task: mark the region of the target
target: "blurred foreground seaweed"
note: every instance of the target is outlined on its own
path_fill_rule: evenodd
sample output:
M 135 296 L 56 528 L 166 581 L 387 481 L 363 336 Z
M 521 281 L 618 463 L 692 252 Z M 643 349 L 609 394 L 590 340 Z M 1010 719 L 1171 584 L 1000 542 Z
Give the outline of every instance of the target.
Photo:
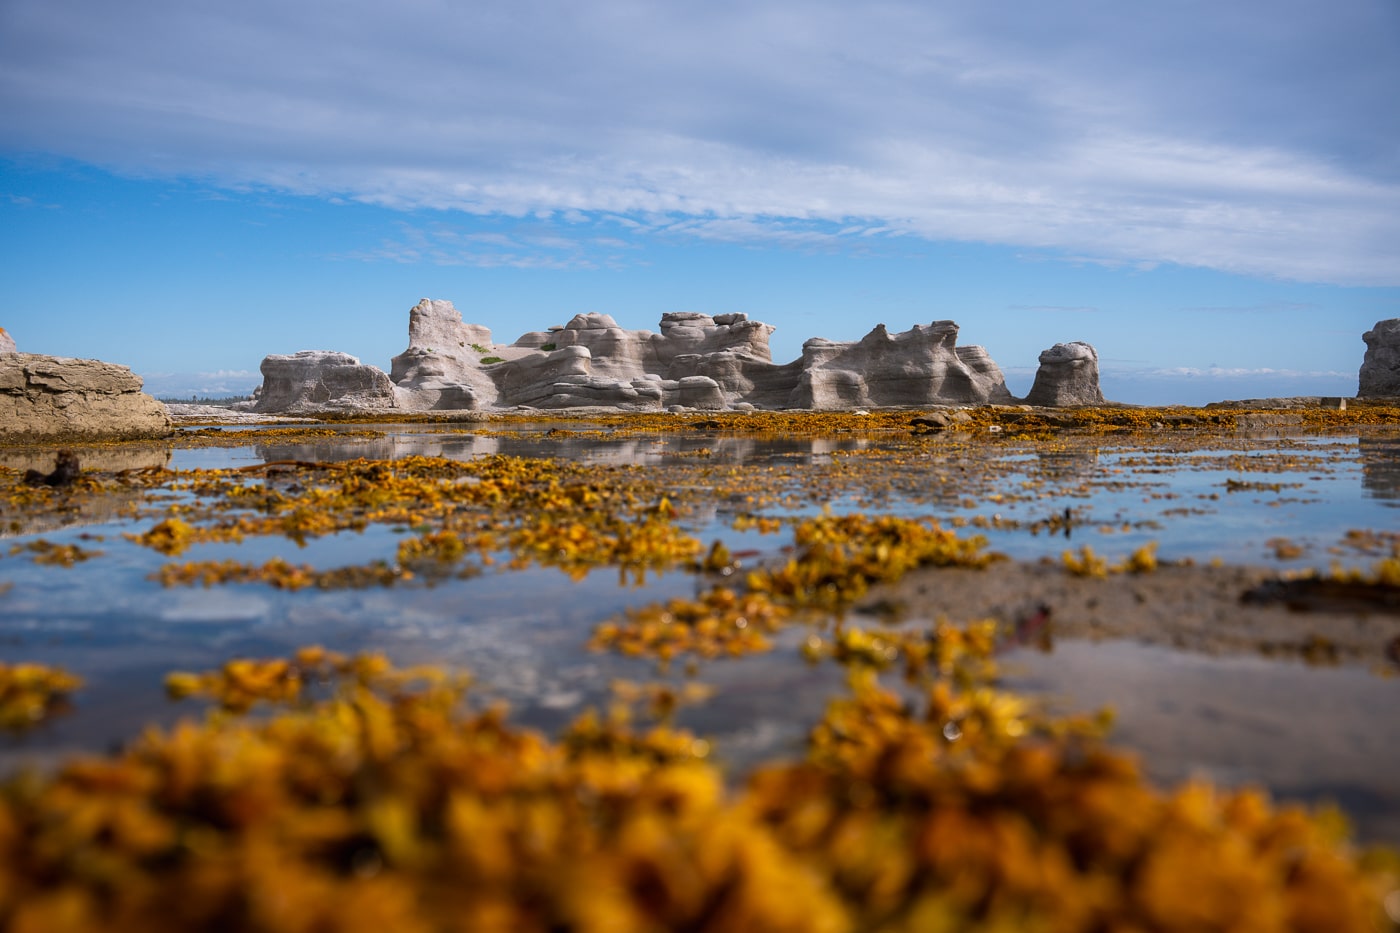
M 52 775 L 21 774 L 0 785 L 0 927 L 20 933 L 59 930 L 457 931 L 854 930 L 1381 930 L 1384 899 L 1400 882 L 1393 853 L 1353 850 L 1337 815 L 1274 807 L 1257 791 L 1226 792 L 1193 783 L 1164 794 L 1148 785 L 1131 759 L 1101 743 L 1098 722 L 1052 718 L 989 685 L 983 675 L 994 641 L 989 631 L 946 627 L 872 651 L 869 636 L 833 648 L 850 669 L 850 692 L 832 702 L 811 735 L 805 760 L 762 767 L 731 792 L 705 741 L 663 724 L 641 731 L 625 713 L 586 713 L 554 740 L 510 726 L 499 709 L 472 710 L 462 677 L 430 669 L 397 670 L 382 658 L 303 649 L 290 658 L 232 662 L 218 671 L 171 675 L 172 694 L 208 696 L 218 704 L 204 719 L 148 731 L 121 752 L 73 760 Z M 903 654 L 916 699 L 881 687 L 876 673 Z M 239 715 L 259 702 L 273 711 L 252 720 Z

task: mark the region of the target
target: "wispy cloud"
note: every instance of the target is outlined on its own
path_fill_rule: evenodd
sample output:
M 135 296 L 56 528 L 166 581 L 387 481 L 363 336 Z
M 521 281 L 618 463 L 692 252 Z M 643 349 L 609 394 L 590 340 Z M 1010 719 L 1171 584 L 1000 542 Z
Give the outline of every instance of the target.
M 1009 310 L 1043 313 L 1099 313 L 1102 309 L 1092 306 L 1031 305 L 1014 304 L 1007 306 Z
M 481 268 L 556 269 L 588 269 L 620 264 L 626 251 L 635 247 L 615 237 L 591 235 L 587 230 L 575 235 L 553 232 L 548 225 L 540 223 L 507 231 L 460 230 L 446 223 L 424 227 L 404 223 L 398 226 L 398 235 L 382 240 L 376 247 L 346 252 L 329 258 L 357 261 L 384 261 L 408 264 L 427 263 L 443 266 L 464 266 Z
M 1331 370 L 1304 370 L 1262 367 L 1256 368 L 1222 367 L 1171 367 L 1167 368 L 1155 368 L 1104 370 L 1105 374 L 1112 373 L 1119 376 L 1128 376 L 1175 379 L 1237 379 L 1261 377 L 1275 377 L 1291 379 L 1315 379 L 1356 378 L 1356 373 Z
M 1304 302 L 1292 302 L 1278 301 L 1276 302 L 1265 302 L 1246 305 L 1196 306 L 1183 307 L 1179 310 L 1183 312 L 1217 315 L 1241 315 L 1295 313 L 1312 313 L 1320 310 L 1316 304 Z
M 54 153 L 136 173 L 193 175 L 230 188 L 266 189 L 415 210 L 425 208 L 529 218 L 542 212 L 573 225 L 604 217 L 632 219 L 640 232 L 814 249 L 898 236 L 1017 245 L 1053 258 L 1145 268 L 1171 262 L 1260 276 L 1347 284 L 1400 285 L 1400 178 L 1397 33 L 1400 11 L 1390 0 L 1357 0 L 1341 9 L 1292 0 L 1119 9 L 1092 2 L 936 5 L 898 0 L 857 7 L 834 0 L 723 0 L 701 7 L 608 0 L 564 7 L 539 0 L 486 0 L 464 5 L 245 1 L 238 4 L 12 0 L 0 7 L 0 143 L 7 151 Z M 585 261 L 567 243 L 451 244 L 435 235 L 429 245 L 384 244 L 380 258 L 466 265 L 572 266 Z
M 146 372 L 138 374 L 143 378 L 143 388 L 146 393 L 162 398 L 221 397 L 247 395 L 262 382 L 261 373 L 245 370 L 219 370 L 211 372 L 178 373 L 168 372 Z

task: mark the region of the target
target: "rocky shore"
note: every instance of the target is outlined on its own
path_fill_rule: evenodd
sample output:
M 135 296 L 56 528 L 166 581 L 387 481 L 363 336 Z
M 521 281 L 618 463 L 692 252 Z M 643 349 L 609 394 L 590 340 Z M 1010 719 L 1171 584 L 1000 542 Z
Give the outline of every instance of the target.
M 128 368 L 105 362 L 20 353 L 11 335 L 0 327 L 0 440 L 10 442 L 62 438 L 147 438 L 168 434 L 174 422 L 266 423 L 278 418 L 434 414 L 458 418 L 497 411 L 604 412 L 815 410 L 1019 404 L 1055 408 L 1108 404 L 1100 388 L 1097 350 L 1085 341 L 1059 343 L 1041 353 L 1033 387 L 1023 400 L 1010 394 L 1001 370 L 982 346 L 958 346 L 959 325 L 946 319 L 892 333 L 881 323 L 858 341 L 840 342 L 817 337 L 805 342 L 801 359 L 774 364 L 768 340 L 775 328 L 741 314 L 663 313 L 659 332 L 623 329 L 608 314 L 579 314 L 565 324 L 523 334 L 511 344 L 496 344 L 488 327 L 466 323 L 451 301 L 423 299 L 409 311 L 409 347 L 392 359 L 389 373 L 338 351 L 308 350 L 263 358 L 262 381 L 252 400 L 223 408 L 161 404 L 142 391 L 142 382 Z M 1359 373 L 1357 400 L 1400 398 L 1400 319 L 1382 320 L 1362 336 L 1367 348 Z M 1276 398 L 1218 404 L 1250 408 L 1346 407 L 1346 398 Z

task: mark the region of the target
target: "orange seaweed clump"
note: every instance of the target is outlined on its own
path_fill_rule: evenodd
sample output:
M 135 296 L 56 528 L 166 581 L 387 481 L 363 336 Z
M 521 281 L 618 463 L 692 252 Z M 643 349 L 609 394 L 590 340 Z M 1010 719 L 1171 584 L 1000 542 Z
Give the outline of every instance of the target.
M 319 571 L 308 565 L 293 565 L 280 558 L 273 558 L 261 565 L 245 563 L 234 560 L 189 562 L 163 565 L 152 577 L 167 587 L 201 584 L 206 587 L 222 583 L 263 582 L 276 588 L 295 591 L 309 587 L 324 589 L 361 588 L 372 586 L 388 586 L 413 577 L 412 572 L 380 561 L 361 566 L 351 566 Z
M 1382 852 L 1360 858 L 1345 845 L 1338 819 L 1293 808 L 1275 809 L 1258 791 L 1223 792 L 1195 783 L 1163 795 L 1144 781 L 1132 759 L 1088 739 L 1059 733 L 1018 706 L 987 694 L 961 697 L 945 683 L 931 688 L 923 717 L 913 713 L 906 701 L 864 680 L 850 698 L 835 702 L 812 736 L 812 750 L 805 762 L 761 769 L 749 781 L 746 802 L 787 848 L 823 874 L 862 930 L 1235 930 L 1374 931 L 1382 928 L 1381 899 L 1397 880 L 1395 860 Z
M 383 688 L 402 689 L 409 681 L 420 680 L 426 683 L 442 683 L 451 679 L 439 668 L 396 669 L 382 655 L 370 654 L 347 655 L 317 646 L 307 646 L 300 649 L 289 658 L 253 659 L 232 659 L 216 670 L 199 673 L 175 672 L 166 677 L 166 690 L 173 700 L 199 696 L 214 700 L 225 711 L 243 713 L 259 702 L 290 705 L 303 699 L 306 685 L 336 681 Z M 467 684 L 465 678 L 455 678 L 462 688 Z
M 581 579 L 597 566 L 617 566 L 622 583 L 631 575 L 637 585 L 644 583 L 647 570 L 663 571 L 689 562 L 700 553 L 702 546 L 698 540 L 678 529 L 672 522 L 676 511 L 665 498 L 635 520 L 605 513 L 586 511 L 573 520 L 545 517 L 526 523 L 511 535 L 510 544 L 515 553 L 510 566 L 518 569 L 534 563 L 561 568 L 574 580 Z
M 39 723 L 61 708 L 70 694 L 82 685 L 82 679 L 62 669 L 34 663 L 7 664 L 0 661 L 0 728 L 10 731 L 23 731 Z
M 897 580 L 910 570 L 922 566 L 951 566 L 984 567 L 997 557 L 984 550 L 986 541 L 980 535 L 964 539 L 932 522 L 923 522 L 891 516 L 868 517 L 859 514 L 838 516 L 827 515 L 799 523 L 794 534 L 799 553 L 781 568 L 756 570 L 748 574 L 748 588 L 792 605 L 833 609 L 845 607 L 868 592 L 872 584 Z
M 1025 930 L 1071 933 L 1116 930 L 1379 931 L 1383 899 L 1400 881 L 1400 865 L 1385 852 L 1358 854 L 1347 845 L 1340 819 L 1274 806 L 1258 791 L 1223 792 L 1193 782 L 1166 794 L 1149 786 L 1131 759 L 1100 744 L 1089 728 L 1048 717 L 1024 702 L 971 681 L 963 688 L 931 674 L 915 699 L 879 688 L 872 665 L 854 665 L 850 693 L 832 702 L 812 734 L 804 760 L 762 768 L 739 793 L 729 793 L 704 741 L 674 728 L 633 729 L 626 712 L 584 715 L 555 741 L 509 726 L 499 710 L 468 710 L 462 680 L 445 672 L 399 671 L 380 658 L 308 650 L 191 677 L 215 696 L 229 685 L 280 707 L 256 722 L 223 713 L 146 734 L 123 751 L 74 760 L 51 775 L 25 774 L 0 784 L 0 928 L 18 931 L 367 931 L 764 931 Z M 620 700 L 649 701 L 663 717 L 694 693 L 661 685 L 619 685 Z M 286 687 L 294 670 L 302 682 L 323 675 L 331 690 L 319 698 Z M 958 651 L 985 655 L 989 639 L 978 633 Z
M 615 650 L 627 656 L 653 656 L 664 662 L 681 654 L 692 653 L 708 659 L 723 655 L 735 656 L 767 650 L 770 644 L 766 636 L 777 630 L 792 615 L 790 610 L 760 593 L 740 594 L 726 587 L 716 587 L 697 599 L 676 598 L 664 603 L 628 610 L 621 621 L 606 622 L 596 628 L 589 645 L 592 650 Z
M 386 686 L 382 675 L 343 682 L 333 697 L 252 722 L 226 716 L 149 732 L 122 753 L 73 761 L 50 777 L 25 776 L 0 785 L 0 928 L 18 931 L 332 931 L 608 931 L 714 930 L 839 931 L 850 929 L 843 907 L 815 874 L 784 852 L 769 832 L 726 799 L 720 772 L 695 757 L 696 745 L 663 731 L 638 738 L 614 722 L 583 723 L 557 744 L 507 725 L 498 712 L 462 712 L 458 685 Z
M 74 544 L 57 544 L 44 539 L 38 539 L 23 545 L 12 545 L 9 554 L 13 556 L 27 552 L 34 554 L 33 562 L 43 565 L 69 567 L 101 555 L 103 551 L 93 550 L 84 550 L 81 546 Z

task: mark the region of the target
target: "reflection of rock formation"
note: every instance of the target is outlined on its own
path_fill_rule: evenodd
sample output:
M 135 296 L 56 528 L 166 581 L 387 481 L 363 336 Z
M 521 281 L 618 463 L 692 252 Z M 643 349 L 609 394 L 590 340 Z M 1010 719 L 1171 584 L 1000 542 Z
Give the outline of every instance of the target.
M 1362 335 L 1367 347 L 1359 373 L 1358 397 L 1379 397 L 1400 396 L 1400 318 L 1378 321 L 1373 329 Z
M 141 491 L 120 487 L 113 491 L 97 493 L 66 490 L 48 501 L 7 508 L 0 503 L 0 538 L 46 533 L 65 528 L 107 523 L 128 517 L 131 509 L 144 497 Z M 110 474 L 122 471 L 169 467 L 172 455 L 172 448 L 161 446 L 123 446 L 119 447 L 71 447 L 82 471 L 108 475 L 102 478 L 111 480 Z M 33 469 L 46 474 L 55 467 L 56 451 L 4 450 L 0 452 L 0 466 L 20 472 Z
M 76 455 L 81 470 L 103 473 L 156 468 L 168 468 L 172 457 L 171 447 L 150 445 L 124 446 L 115 447 L 98 447 L 76 446 L 68 448 Z M 0 449 L 0 466 L 22 473 L 31 469 L 46 472 L 54 468 L 56 452 L 52 450 Z
M 142 392 L 142 381 L 126 367 L 101 361 L 65 358 L 25 353 L 4 353 L 0 355 L 0 438 L 7 440 L 53 437 L 111 437 L 134 438 L 160 437 L 169 433 L 172 425 L 164 407 L 152 397 Z
M 1093 346 L 1083 342 L 1073 342 L 1055 345 L 1039 354 L 1039 365 L 1033 386 L 1025 400 L 1028 404 L 1044 406 L 1096 405 L 1104 403 L 1104 398 L 1100 390 L 1097 352 Z
M 768 343 L 773 327 L 737 314 L 668 313 L 662 316 L 659 332 L 625 330 L 606 314 L 578 314 L 565 325 L 525 334 L 511 345 L 495 345 L 487 327 L 465 324 L 451 302 L 424 299 L 410 311 L 409 347 L 394 359 L 389 376 L 344 354 L 316 350 L 265 358 L 257 412 L 470 410 L 522 406 L 550 409 L 596 406 L 635 411 L 656 411 L 675 406 L 694 409 L 802 408 L 839 409 L 873 406 L 1011 402 L 1001 372 L 982 347 L 956 347 L 957 324 L 943 320 L 892 335 L 880 324 L 859 342 L 808 340 L 800 360 L 774 365 Z
M 1361 437 L 1357 442 L 1362 464 L 1362 487 L 1373 498 L 1384 500 L 1386 505 L 1400 505 L 1400 437 L 1387 437 L 1375 438 Z

